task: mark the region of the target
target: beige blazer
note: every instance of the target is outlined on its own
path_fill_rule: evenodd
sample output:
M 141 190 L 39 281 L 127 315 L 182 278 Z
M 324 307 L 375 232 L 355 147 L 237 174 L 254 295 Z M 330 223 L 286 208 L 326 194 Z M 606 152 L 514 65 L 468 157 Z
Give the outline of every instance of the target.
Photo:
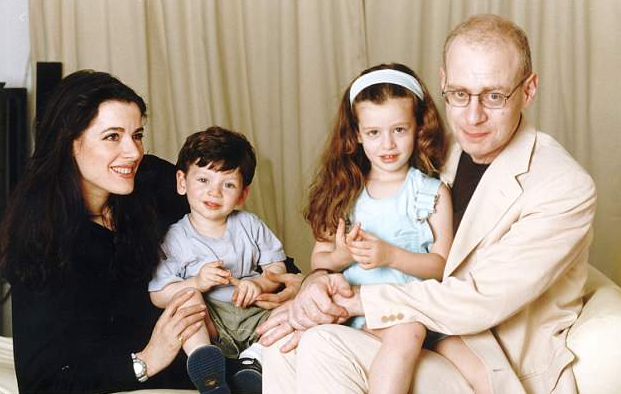
M 419 321 L 431 330 L 454 335 L 461 335 L 465 343 L 485 362 L 495 393 L 571 393 L 576 391 L 571 368 L 567 368 L 574 358 L 565 343 L 567 332 L 582 308 L 581 297 L 587 274 L 588 249 L 591 242 L 596 195 L 593 181 L 583 168 L 550 136 L 536 130 L 523 119 L 521 126 L 508 145 L 490 165 L 475 191 L 464 215 L 447 260 L 443 281 L 429 280 L 401 285 L 362 285 L 361 294 L 367 325 L 371 328 L 382 328 L 401 322 Z M 457 145 L 451 151 L 442 179 L 450 186 L 453 182 L 461 150 Z

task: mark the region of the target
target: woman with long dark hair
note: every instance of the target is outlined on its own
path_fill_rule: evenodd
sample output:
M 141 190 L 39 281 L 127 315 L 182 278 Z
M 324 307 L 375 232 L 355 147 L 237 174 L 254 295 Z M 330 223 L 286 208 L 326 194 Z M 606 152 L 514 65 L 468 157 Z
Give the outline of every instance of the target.
M 162 312 L 151 305 L 146 286 L 159 259 L 160 232 L 156 230 L 155 194 L 153 186 L 141 188 L 135 180 L 144 152 L 142 142 L 146 109 L 143 99 L 130 88 L 106 72 L 77 71 L 63 79 L 48 102 L 45 113 L 37 128 L 35 150 L 7 208 L 0 235 L 0 270 L 11 285 L 15 363 L 20 393 L 94 393 L 151 388 L 192 388 L 184 369 L 184 354 L 178 355 L 182 340 L 195 333 L 205 317 L 201 306 L 179 307 L 191 297 L 191 292 L 183 292 Z

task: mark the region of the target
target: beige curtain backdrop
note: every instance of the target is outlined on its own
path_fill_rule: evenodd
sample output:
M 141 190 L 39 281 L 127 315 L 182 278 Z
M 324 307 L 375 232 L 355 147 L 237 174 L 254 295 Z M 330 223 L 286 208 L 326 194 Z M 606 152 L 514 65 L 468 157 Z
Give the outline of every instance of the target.
M 30 0 L 31 61 L 62 61 L 64 74 L 86 67 L 111 72 L 143 95 L 149 104 L 148 151 L 173 161 L 187 134 L 216 124 L 243 132 L 255 146 L 259 159 L 257 176 L 246 208 L 260 215 L 283 241 L 287 252 L 307 271 L 314 240 L 301 215 L 307 186 L 335 114 L 337 103 L 347 83 L 365 67 L 383 62 L 400 61 L 414 68 L 428 85 L 441 109 L 438 70 L 441 64 L 442 46 L 448 30 L 474 13 L 493 12 L 512 19 L 525 29 L 531 40 L 535 69 L 540 73 L 540 93 L 528 116 L 544 130 L 555 136 L 595 178 L 599 193 L 596 233 L 591 262 L 621 284 L 621 159 L 620 105 L 621 79 L 617 76 L 621 66 L 621 2 L 614 0 L 478 0 L 218 0 Z

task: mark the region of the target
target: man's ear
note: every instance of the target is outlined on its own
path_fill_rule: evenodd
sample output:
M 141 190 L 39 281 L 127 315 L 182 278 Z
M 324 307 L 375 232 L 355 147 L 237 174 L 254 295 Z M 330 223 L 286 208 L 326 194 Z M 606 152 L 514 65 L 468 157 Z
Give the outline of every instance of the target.
M 247 198 L 249 194 L 250 188 L 250 186 L 244 188 L 236 204 L 236 205 L 240 206 L 243 205 Z
M 538 86 L 538 75 L 533 72 L 530 77 L 526 80 L 524 90 L 526 97 L 523 105 L 523 109 L 528 108 L 533 102 L 537 92 Z
M 187 191 L 186 182 L 186 176 L 184 172 L 180 170 L 177 170 L 176 174 L 177 188 L 177 193 L 180 195 L 185 195 Z

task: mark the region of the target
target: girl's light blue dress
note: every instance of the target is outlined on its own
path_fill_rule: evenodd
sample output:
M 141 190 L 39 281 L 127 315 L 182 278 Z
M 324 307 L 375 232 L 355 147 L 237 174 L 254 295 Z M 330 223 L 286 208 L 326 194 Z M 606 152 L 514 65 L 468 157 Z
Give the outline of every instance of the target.
M 434 241 L 433 235 L 427 219 L 434 211 L 441 181 L 426 175 L 414 168 L 410 168 L 404 181 L 396 195 L 387 198 L 379 199 L 372 198 L 364 187 L 357 200 L 350 218 L 351 226 L 360 221 L 363 230 L 391 244 L 416 253 L 428 253 Z M 358 263 L 354 262 L 342 272 L 351 285 L 390 283 L 405 283 L 420 279 L 389 267 L 384 266 L 368 270 L 362 269 Z M 352 327 L 361 328 L 364 324 L 364 317 L 357 317 L 348 322 Z

